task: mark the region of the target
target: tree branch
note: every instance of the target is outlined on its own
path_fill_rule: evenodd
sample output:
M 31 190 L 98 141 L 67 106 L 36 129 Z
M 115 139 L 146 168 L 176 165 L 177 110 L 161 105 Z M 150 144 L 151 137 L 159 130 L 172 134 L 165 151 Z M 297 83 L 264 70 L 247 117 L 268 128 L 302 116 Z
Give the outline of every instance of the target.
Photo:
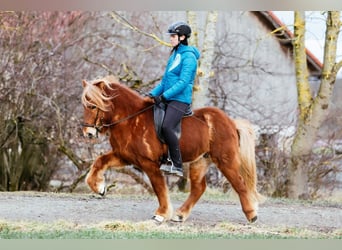
M 334 72 L 336 72 L 336 75 L 342 67 L 342 60 L 340 61 L 339 62 L 335 64 L 334 68 Z
M 122 173 L 123 173 L 128 175 L 133 178 L 136 182 L 142 185 L 150 194 L 154 194 L 154 192 L 152 188 L 144 179 L 141 175 L 136 173 L 133 169 L 129 168 L 125 167 L 127 168 L 120 169 L 116 171 Z
M 307 61 L 306 53 L 305 48 L 305 16 L 304 12 L 300 11 L 295 11 L 294 37 L 293 43 L 295 60 L 296 76 L 296 80 L 298 95 L 298 102 L 300 113 L 301 119 L 305 120 L 309 116 L 310 112 L 310 108 L 312 104 L 312 99 L 308 77 L 308 70 L 306 61 Z
M 159 43 L 160 44 L 166 46 L 171 47 L 171 44 L 166 42 L 161 39 L 156 35 L 152 33 L 148 33 L 141 30 L 132 24 L 127 20 L 116 12 L 114 10 L 111 14 L 111 16 L 115 21 L 128 28 L 134 31 L 144 35 L 153 39 Z
M 85 169 L 84 165 L 90 166 L 90 163 L 87 162 L 81 159 L 76 155 L 75 154 L 72 150 L 73 149 L 68 148 L 64 145 L 60 144 L 58 148 L 58 150 L 66 156 L 67 156 L 70 161 L 77 167 L 77 169 L 81 170 Z

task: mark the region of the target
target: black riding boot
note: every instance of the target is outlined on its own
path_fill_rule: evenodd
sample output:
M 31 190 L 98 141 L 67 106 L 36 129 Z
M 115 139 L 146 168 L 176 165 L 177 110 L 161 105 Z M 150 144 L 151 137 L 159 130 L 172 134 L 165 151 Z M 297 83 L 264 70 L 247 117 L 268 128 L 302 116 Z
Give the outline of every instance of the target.
M 172 162 L 173 162 L 173 166 L 171 166 L 171 168 L 169 172 L 170 174 L 174 174 L 178 176 L 183 177 L 183 171 L 182 160 L 180 151 L 179 147 L 175 147 L 177 148 L 169 148 L 170 157 Z
M 183 177 L 182 160 L 179 143 L 179 139 L 176 130 L 177 125 L 179 125 L 184 114 L 185 110 L 187 110 L 190 105 L 182 103 L 181 102 L 173 101 L 167 104 L 164 120 L 162 126 L 162 131 L 165 141 L 168 146 L 169 150 L 169 156 L 170 160 L 169 160 L 167 165 L 163 165 L 159 168 L 163 171 Z
M 169 144 L 168 155 L 168 157 L 167 162 L 161 165 L 160 170 L 161 170 L 169 174 L 173 174 L 179 176 L 179 177 L 183 177 L 183 173 L 182 160 L 181 154 L 179 146 L 178 139 L 172 143 Z

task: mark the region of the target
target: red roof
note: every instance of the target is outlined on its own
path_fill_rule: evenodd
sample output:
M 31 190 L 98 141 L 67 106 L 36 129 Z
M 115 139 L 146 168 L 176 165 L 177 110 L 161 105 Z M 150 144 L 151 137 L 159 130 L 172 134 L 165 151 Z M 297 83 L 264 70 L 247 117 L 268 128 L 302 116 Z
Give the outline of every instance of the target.
M 258 17 L 261 22 L 271 31 L 273 31 L 279 28 L 283 28 L 274 34 L 278 39 L 281 44 L 281 46 L 283 46 L 292 51 L 293 49 L 292 38 L 293 40 L 294 35 L 282 21 L 271 11 L 252 11 L 253 14 Z M 306 49 L 308 64 L 309 69 L 312 75 L 319 76 L 320 76 L 322 71 L 323 65 L 320 61 L 310 50 Z

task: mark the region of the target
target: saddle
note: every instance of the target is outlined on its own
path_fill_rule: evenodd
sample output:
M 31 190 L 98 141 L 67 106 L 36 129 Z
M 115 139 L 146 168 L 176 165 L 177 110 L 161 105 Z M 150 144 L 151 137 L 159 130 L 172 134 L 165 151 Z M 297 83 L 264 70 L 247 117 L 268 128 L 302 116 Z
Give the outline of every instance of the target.
M 162 102 L 157 105 L 154 105 L 154 123 L 156 132 L 159 139 L 162 143 L 166 143 L 165 142 L 162 132 L 162 124 L 164 120 L 166 107 L 167 104 L 166 104 Z M 181 133 L 181 120 L 178 125 L 176 127 L 174 132 L 176 133 L 178 139 L 180 139 Z M 191 107 L 189 105 L 189 107 L 186 111 L 183 116 L 183 118 L 186 117 L 192 116 L 193 114 Z

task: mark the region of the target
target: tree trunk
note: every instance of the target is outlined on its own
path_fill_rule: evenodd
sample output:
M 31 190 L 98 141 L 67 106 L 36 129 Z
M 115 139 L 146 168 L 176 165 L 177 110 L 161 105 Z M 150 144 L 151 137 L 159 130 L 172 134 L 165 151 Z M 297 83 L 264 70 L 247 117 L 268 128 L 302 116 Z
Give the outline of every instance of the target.
M 327 25 L 325 44 L 323 68 L 322 77 L 319 91 L 317 97 L 312 97 L 309 84 L 305 44 L 305 12 L 295 12 L 294 43 L 294 51 L 298 97 L 299 113 L 298 126 L 291 151 L 292 166 L 289 171 L 288 194 L 289 198 L 307 198 L 309 194 L 308 186 L 309 178 L 308 174 L 309 166 L 308 160 L 312 151 L 312 147 L 317 138 L 318 131 L 322 123 L 326 118 L 328 114 L 327 110 L 331 99 L 337 72 L 341 66 L 341 63 L 335 63 L 336 59 L 336 51 L 338 34 L 341 25 L 339 12 L 328 12 Z
M 201 51 L 201 56 L 200 63 L 198 71 L 198 84 L 195 88 L 193 100 L 193 108 L 199 108 L 209 104 L 209 100 L 208 93 L 210 77 L 213 75 L 212 68 L 212 64 L 214 56 L 215 49 L 216 31 L 216 25 L 218 18 L 218 11 L 209 11 L 206 21 L 206 26 L 204 34 L 204 38 L 203 47 Z

